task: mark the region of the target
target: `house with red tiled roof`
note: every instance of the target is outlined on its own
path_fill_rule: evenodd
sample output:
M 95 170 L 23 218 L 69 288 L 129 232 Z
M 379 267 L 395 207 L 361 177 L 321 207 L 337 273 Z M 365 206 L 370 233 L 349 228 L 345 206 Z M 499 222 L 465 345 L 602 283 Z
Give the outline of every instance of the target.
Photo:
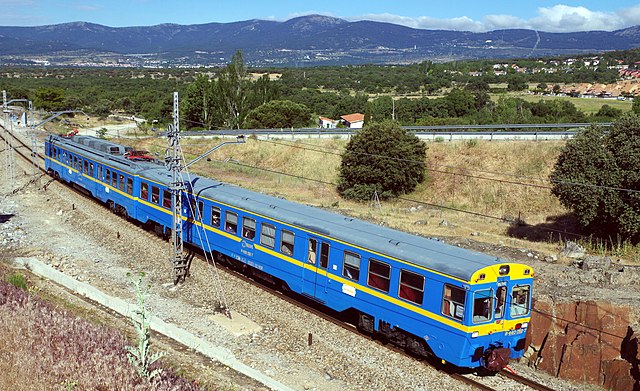
M 364 123 L 364 120 L 365 114 L 355 113 L 353 114 L 352 114 L 341 116 L 341 118 L 345 126 L 352 129 L 359 129 L 363 127 Z
M 318 127 L 323 128 L 336 128 L 339 121 L 327 117 L 319 116 L 318 125 Z

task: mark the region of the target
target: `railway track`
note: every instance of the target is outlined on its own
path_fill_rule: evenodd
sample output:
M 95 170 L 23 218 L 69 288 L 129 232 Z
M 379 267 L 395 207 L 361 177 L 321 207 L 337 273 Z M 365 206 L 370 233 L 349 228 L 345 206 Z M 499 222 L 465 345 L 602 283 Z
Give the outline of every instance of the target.
M 318 304 L 308 298 L 295 294 L 289 294 L 266 284 L 259 279 L 248 276 L 231 267 L 225 267 L 224 271 L 243 281 L 253 285 L 266 292 L 305 310 L 335 325 L 375 342 L 403 355 L 412 356 L 402 349 L 385 343 L 371 336 L 359 332 L 356 327 L 342 319 L 339 314 L 330 312 L 325 308 L 320 308 Z M 463 374 L 458 373 L 447 368 L 434 361 L 422 360 L 442 373 L 477 389 L 484 390 L 494 390 L 494 388 Z M 4 129 L 0 134 L 0 138 L 12 144 L 16 152 L 28 162 L 31 163 L 33 158 L 30 146 L 18 137 L 5 129 L 0 125 Z M 504 371 L 498 375 L 536 390 L 547 391 L 552 389 L 539 383 L 510 372 Z M 45 173 L 43 156 L 38 154 L 40 172 Z M 158 240 L 157 236 L 148 231 L 144 231 L 149 237 Z M 202 260 L 207 262 L 206 258 L 199 253 L 195 254 Z M 309 344 L 313 344 L 313 336 L 309 334 Z M 86 194 L 76 191 L 75 193 L 87 197 Z M 139 225 L 134 224 L 138 228 L 142 230 Z

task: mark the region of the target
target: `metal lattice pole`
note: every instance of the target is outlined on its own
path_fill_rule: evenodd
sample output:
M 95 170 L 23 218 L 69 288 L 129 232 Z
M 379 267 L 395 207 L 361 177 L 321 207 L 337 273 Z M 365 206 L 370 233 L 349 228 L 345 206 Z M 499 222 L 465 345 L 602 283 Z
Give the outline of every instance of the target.
M 37 160 L 38 154 L 38 142 L 35 129 L 33 129 L 31 137 L 32 145 L 32 157 L 33 171 L 34 169 L 33 175 L 37 175 L 40 168 L 39 165 L 38 158 Z
M 182 206 L 182 193 L 185 189 L 181 173 L 182 169 L 181 160 L 180 133 L 179 124 L 179 108 L 178 93 L 174 91 L 174 96 L 173 125 L 169 125 L 167 134 L 170 148 L 172 146 L 170 155 L 165 157 L 165 162 L 171 172 L 172 181 L 169 187 L 172 197 L 172 208 L 173 212 L 172 231 L 173 256 L 172 259 L 174 284 L 185 280 L 188 273 L 188 257 L 184 254 L 183 231 Z

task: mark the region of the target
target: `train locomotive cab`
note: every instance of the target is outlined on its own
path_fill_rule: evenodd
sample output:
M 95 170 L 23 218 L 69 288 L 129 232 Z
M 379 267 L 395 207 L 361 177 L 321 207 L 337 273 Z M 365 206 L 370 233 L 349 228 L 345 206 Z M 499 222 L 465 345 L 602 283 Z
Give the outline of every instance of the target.
M 484 268 L 476 272 L 468 284 L 444 284 L 442 304 L 442 315 L 460 323 L 458 329 L 465 332 L 465 346 L 461 351 L 460 366 L 480 367 L 492 372 L 498 372 L 508 365 L 510 359 L 517 359 L 523 356 L 525 348 L 525 339 L 531 316 L 531 308 L 533 272 L 529 266 L 518 264 L 500 264 Z

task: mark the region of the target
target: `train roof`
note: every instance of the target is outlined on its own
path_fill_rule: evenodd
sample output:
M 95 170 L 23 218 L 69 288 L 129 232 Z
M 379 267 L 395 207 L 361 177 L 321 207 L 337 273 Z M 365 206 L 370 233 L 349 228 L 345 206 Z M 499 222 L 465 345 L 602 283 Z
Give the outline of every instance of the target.
M 378 225 L 332 212 L 256 192 L 208 178 L 192 175 L 189 179 L 194 194 L 217 201 L 267 217 L 351 244 L 355 244 L 362 248 L 451 276 L 468 282 L 475 272 L 485 267 L 509 262 L 493 256 L 447 244 L 436 239 L 422 237 Z M 122 168 L 153 181 L 168 185 L 171 179 L 170 173 L 161 165 L 151 162 L 138 162 L 130 161 L 122 156 L 103 152 L 87 151 L 90 144 L 99 139 L 89 136 L 76 140 L 78 136 L 71 137 L 51 136 L 50 141 L 54 140 L 66 144 L 71 147 L 90 152 L 111 164 L 115 163 Z M 104 141 L 103 148 L 109 148 L 116 144 Z
M 407 233 L 321 209 L 296 203 L 283 199 L 251 191 L 221 182 L 202 177 L 193 177 L 192 186 L 195 194 L 231 205 L 299 227 L 382 254 L 467 281 L 469 281 L 475 272 L 485 267 L 507 262 L 496 257 L 447 244 L 436 239 L 422 237 Z

